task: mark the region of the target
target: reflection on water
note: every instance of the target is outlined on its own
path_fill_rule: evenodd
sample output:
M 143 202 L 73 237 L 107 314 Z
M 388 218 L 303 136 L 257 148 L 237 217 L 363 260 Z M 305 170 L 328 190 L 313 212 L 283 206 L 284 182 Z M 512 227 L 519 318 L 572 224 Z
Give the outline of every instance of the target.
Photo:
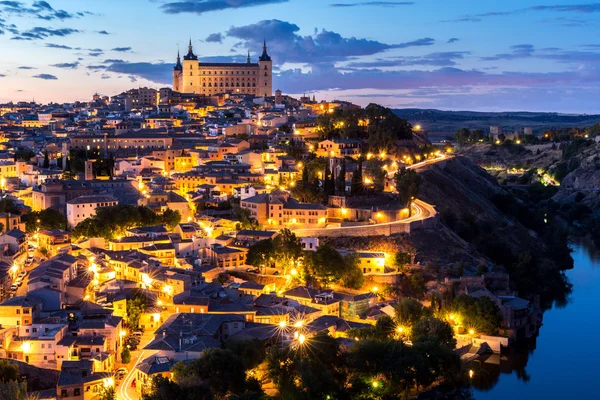
M 515 398 L 520 399 L 587 399 L 597 398 L 598 364 L 600 352 L 596 339 L 600 326 L 600 251 L 583 243 L 573 245 L 573 258 L 576 266 L 566 274 L 573 285 L 573 290 L 567 299 L 558 302 L 544 314 L 544 323 L 537 338 L 519 343 L 501 356 L 494 355 L 480 359 L 469 367 L 475 371 L 472 380 L 474 396 L 478 400 Z

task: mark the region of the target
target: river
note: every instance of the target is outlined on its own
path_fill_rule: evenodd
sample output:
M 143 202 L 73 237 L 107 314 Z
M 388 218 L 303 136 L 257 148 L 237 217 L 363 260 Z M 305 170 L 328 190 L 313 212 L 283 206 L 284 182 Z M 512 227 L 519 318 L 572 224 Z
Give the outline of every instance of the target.
M 584 245 L 574 244 L 573 249 L 574 268 L 566 272 L 574 287 L 566 305 L 559 306 L 555 305 L 544 314 L 544 320 L 537 339 L 527 343 L 522 343 L 500 358 L 496 356 L 489 359 L 490 363 L 484 363 L 475 373 L 472 380 L 473 393 L 476 400 L 507 399 L 599 399 L 598 391 L 599 379 L 600 348 L 598 341 L 600 326 L 600 258 Z

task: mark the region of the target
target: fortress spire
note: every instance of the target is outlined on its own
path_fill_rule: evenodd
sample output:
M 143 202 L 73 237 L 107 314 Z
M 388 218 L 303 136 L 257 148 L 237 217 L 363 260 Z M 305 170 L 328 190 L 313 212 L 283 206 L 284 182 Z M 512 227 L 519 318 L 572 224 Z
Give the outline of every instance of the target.
M 188 48 L 188 52 L 187 55 L 184 56 L 184 60 L 197 60 L 198 58 L 193 52 L 193 50 L 192 41 L 190 37 Z

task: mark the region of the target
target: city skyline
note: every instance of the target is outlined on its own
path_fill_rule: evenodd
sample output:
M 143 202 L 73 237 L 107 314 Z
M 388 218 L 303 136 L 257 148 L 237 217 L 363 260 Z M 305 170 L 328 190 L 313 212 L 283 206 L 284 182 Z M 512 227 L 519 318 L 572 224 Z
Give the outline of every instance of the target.
M 600 21 L 600 3 L 571 1 L 513 1 L 476 3 L 471 0 L 440 4 L 436 1 L 350 1 L 246 0 L 234 2 L 225 0 L 165 1 L 138 0 L 124 3 L 110 0 L 102 2 L 54 0 L 50 1 L 0 1 L 0 43 L 4 51 L 0 63 L 0 102 L 26 100 L 66 102 L 89 99 L 94 92 L 111 96 L 133 87 L 146 86 L 157 88 L 170 86 L 178 49 L 184 54 L 190 36 L 201 62 L 244 62 L 249 51 L 253 62 L 261 54 L 263 40 L 267 40 L 274 67 L 273 88 L 292 95 L 315 94 L 318 99 L 351 101 L 363 105 L 372 102 L 399 108 L 410 107 L 486 111 L 514 110 L 580 113 L 598 113 L 597 99 L 600 76 L 600 43 L 595 39 Z

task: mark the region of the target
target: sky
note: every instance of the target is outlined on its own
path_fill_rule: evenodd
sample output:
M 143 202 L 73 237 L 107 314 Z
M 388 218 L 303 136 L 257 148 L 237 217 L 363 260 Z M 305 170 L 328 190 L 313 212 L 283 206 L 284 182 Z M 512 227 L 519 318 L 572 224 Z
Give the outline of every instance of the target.
M 92 0 L 0 1 L 0 102 L 30 100 L 41 102 L 69 102 L 89 99 L 95 93 L 111 96 L 131 88 L 147 86 L 157 88 L 169 86 L 178 49 L 185 55 L 191 37 L 195 54 L 207 62 L 245 61 L 248 50 L 254 61 L 260 55 L 264 39 L 274 63 L 274 88 L 291 95 L 314 94 L 318 100 L 344 100 L 363 105 L 373 102 L 395 108 L 434 108 L 447 110 L 502 111 L 546 111 L 572 113 L 600 113 L 600 2 L 549 0 L 416 0 L 412 1 L 306 0 Z

